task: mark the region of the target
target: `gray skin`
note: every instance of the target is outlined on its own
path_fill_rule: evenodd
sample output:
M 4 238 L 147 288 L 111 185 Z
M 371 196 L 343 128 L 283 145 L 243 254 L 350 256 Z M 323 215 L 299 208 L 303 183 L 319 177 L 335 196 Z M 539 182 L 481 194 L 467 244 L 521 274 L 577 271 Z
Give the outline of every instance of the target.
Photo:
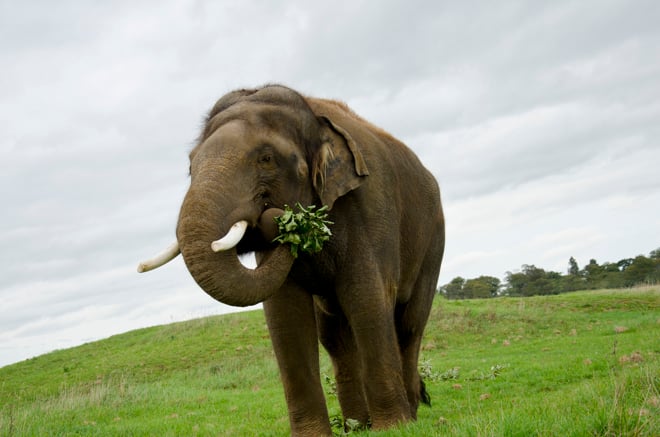
M 320 378 L 318 347 L 319 340 L 332 358 L 342 415 L 381 430 L 416 418 L 419 401 L 429 401 L 418 371 L 418 358 L 422 336 L 431 308 L 444 249 L 444 221 L 438 184 L 409 148 L 385 132 L 362 119 L 342 103 L 303 96 L 283 86 L 272 85 L 257 89 L 233 91 L 220 99 L 208 115 L 202 134 L 190 155 L 191 184 L 181 207 L 176 237 L 189 272 L 206 293 L 225 304 L 244 306 L 262 302 L 284 389 L 293 435 L 332 435 Z M 299 202 L 303 205 L 328 205 L 332 236 L 318 254 L 292 257 L 288 246 L 273 245 L 272 213 Z M 246 219 L 249 230 L 235 248 L 215 254 L 209 244 L 227 233 L 232 225 Z M 252 271 L 239 264 L 236 253 L 257 252 L 258 267 Z

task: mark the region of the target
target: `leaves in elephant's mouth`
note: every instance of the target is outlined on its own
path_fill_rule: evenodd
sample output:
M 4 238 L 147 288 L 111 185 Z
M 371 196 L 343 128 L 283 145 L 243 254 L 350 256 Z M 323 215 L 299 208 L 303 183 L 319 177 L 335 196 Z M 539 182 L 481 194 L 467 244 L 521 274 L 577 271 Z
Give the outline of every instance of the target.
M 297 258 L 299 251 L 311 253 L 316 253 L 321 250 L 325 241 L 328 241 L 332 234 L 328 226 L 334 223 L 327 220 L 327 211 L 328 207 L 324 206 L 318 209 L 313 205 L 306 208 L 297 203 L 295 207 L 299 212 L 296 212 L 286 204 L 284 214 L 274 219 L 278 225 L 279 235 L 272 241 L 290 245 L 292 255 Z

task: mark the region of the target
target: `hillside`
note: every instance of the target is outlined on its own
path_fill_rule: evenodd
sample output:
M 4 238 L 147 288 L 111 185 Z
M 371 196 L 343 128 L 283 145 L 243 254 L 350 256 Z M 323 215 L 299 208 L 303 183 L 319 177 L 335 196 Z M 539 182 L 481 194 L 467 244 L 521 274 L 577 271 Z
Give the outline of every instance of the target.
M 453 301 L 437 298 L 423 345 L 422 368 L 434 406 L 420 408 L 418 422 L 378 436 L 450 435 L 660 435 L 660 287 L 642 289 L 591 291 L 541 297 Z M 0 435 L 288 435 L 286 408 L 262 312 L 255 311 L 207 318 L 138 330 L 67 350 L 54 352 L 0 369 Z M 331 366 L 324 355 L 322 365 L 331 417 L 340 411 L 332 391 Z

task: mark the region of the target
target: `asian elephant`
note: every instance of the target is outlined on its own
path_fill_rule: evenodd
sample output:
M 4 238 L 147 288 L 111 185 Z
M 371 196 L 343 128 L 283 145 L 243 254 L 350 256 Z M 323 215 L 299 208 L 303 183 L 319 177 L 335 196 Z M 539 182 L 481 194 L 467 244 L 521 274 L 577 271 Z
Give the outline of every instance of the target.
M 304 96 L 284 86 L 270 85 L 259 88 L 234 91 L 219 99 L 206 118 L 203 129 L 190 155 L 190 186 L 181 206 L 176 232 L 176 242 L 162 254 L 139 265 L 140 272 L 158 267 L 181 253 L 189 271 L 201 288 L 216 300 L 230 305 L 245 306 L 262 302 L 281 376 L 293 435 L 332 435 L 320 378 L 318 341 L 331 356 L 342 415 L 381 430 L 416 418 L 419 402 L 430 402 L 417 368 L 420 344 L 435 293 L 445 242 L 444 221 L 438 184 L 412 151 L 385 131 L 364 120 L 341 102 Z M 294 204 L 328 206 L 332 235 L 320 252 L 293 257 L 287 245 L 274 244 L 273 217 Z M 257 253 L 257 268 L 248 269 L 239 262 L 236 255 L 252 251 Z

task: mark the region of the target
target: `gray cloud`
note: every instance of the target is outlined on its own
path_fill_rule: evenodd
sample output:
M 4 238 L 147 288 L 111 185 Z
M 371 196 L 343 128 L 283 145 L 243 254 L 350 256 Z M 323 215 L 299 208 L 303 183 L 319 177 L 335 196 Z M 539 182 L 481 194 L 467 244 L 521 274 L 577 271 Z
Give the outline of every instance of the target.
M 591 256 L 608 261 L 653 250 L 660 212 L 660 178 L 657 173 L 660 108 L 660 32 L 657 27 L 660 15 L 652 1 L 553 2 L 542 5 L 525 2 L 392 2 L 350 1 L 329 3 L 248 1 L 235 3 L 202 1 L 93 3 L 73 1 L 0 3 L 0 150 L 0 181 L 4 206 L 0 221 L 1 266 L 0 291 L 0 364 L 137 327 L 229 310 L 201 293 L 179 261 L 149 275 L 136 275 L 135 264 L 172 241 L 179 205 L 187 187 L 187 156 L 204 114 L 219 96 L 234 88 L 280 81 L 309 94 L 344 99 L 360 114 L 406 141 L 441 181 L 448 222 L 448 246 L 441 281 L 447 282 L 454 276 L 501 275 L 525 262 L 561 270 L 570 255 L 585 263 Z

